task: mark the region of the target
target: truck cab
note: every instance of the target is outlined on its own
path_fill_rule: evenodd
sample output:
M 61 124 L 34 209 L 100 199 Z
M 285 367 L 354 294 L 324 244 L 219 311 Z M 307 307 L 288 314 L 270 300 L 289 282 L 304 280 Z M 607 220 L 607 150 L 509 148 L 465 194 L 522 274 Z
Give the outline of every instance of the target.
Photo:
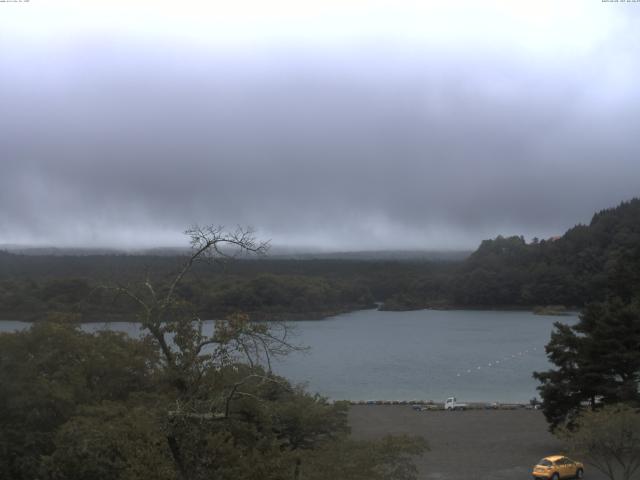
M 458 403 L 456 397 L 449 397 L 446 401 L 444 406 L 445 410 L 464 410 L 466 409 L 468 405 L 464 403 Z

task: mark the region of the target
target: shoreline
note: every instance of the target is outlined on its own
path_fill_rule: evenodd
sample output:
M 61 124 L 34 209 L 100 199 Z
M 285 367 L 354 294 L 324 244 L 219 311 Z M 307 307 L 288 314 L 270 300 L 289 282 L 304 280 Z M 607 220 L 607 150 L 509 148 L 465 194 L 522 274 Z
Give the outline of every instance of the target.
M 444 411 L 444 402 L 436 402 L 429 400 L 334 400 L 333 403 L 345 402 L 352 406 L 404 406 L 421 411 Z M 515 410 L 519 409 L 526 410 L 538 410 L 540 409 L 529 402 L 513 402 L 487 401 L 483 402 L 475 401 L 460 401 L 466 405 L 466 410 Z
M 341 315 L 363 311 L 404 312 L 412 312 L 425 310 L 440 311 L 481 311 L 488 312 L 492 311 L 501 312 L 529 312 L 535 315 L 564 317 L 571 316 L 576 316 L 580 314 L 580 308 L 573 307 L 561 312 L 537 311 L 541 306 L 522 306 L 506 305 L 502 306 L 462 305 L 434 305 L 417 308 L 395 309 L 385 309 L 383 304 L 369 308 L 349 308 L 324 311 L 300 312 L 283 312 L 279 313 L 267 312 L 238 312 L 247 314 L 251 320 L 259 322 L 286 322 L 309 321 L 320 321 Z M 90 323 L 106 323 L 125 322 L 138 323 L 136 314 L 131 313 L 111 314 L 89 314 L 83 317 L 77 324 Z M 7 314 L 0 312 L 0 322 L 7 321 L 16 321 L 28 323 L 34 323 L 44 321 L 47 313 L 31 313 L 19 312 Z M 201 315 L 208 321 L 217 319 L 212 315 Z M 237 312 L 227 312 L 220 318 Z
M 240 313 L 247 314 L 252 321 L 261 322 L 285 322 L 308 321 L 319 321 L 341 315 L 360 311 L 377 310 L 376 308 L 356 308 L 350 309 L 306 312 L 301 313 L 295 312 L 271 313 L 273 312 L 229 312 L 218 315 L 201 315 L 203 321 L 211 321 L 224 318 L 235 313 Z M 129 323 L 141 323 L 137 318 L 137 314 L 131 313 L 116 314 L 112 313 L 106 314 L 88 314 L 81 317 L 80 321 L 71 323 L 78 324 L 126 322 Z M 0 322 L 16 321 L 27 323 L 34 323 L 46 321 L 47 313 L 27 313 L 21 312 L 8 314 L 0 313 Z

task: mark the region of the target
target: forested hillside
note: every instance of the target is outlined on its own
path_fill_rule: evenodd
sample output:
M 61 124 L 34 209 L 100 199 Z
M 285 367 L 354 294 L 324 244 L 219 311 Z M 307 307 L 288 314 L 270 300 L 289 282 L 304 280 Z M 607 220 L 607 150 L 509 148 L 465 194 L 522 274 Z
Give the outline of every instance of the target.
M 562 305 L 579 307 L 590 301 L 602 299 L 612 292 L 628 299 L 640 285 L 640 199 L 634 199 L 615 208 L 603 210 L 594 215 L 589 225 L 577 225 L 558 238 L 546 240 L 535 239 L 528 244 L 523 237 L 498 237 L 492 240 L 485 240 L 471 256 L 444 275 L 426 277 L 388 302 L 388 307 L 401 308 L 444 305 L 477 306 L 490 307 L 509 306 Z
M 376 301 L 381 301 L 408 289 L 422 278 L 432 278 L 440 272 L 449 271 L 453 262 L 347 260 L 341 259 L 267 259 L 239 260 L 218 264 L 203 262 L 194 267 L 193 273 L 180 288 L 181 296 L 192 303 L 204 318 L 220 318 L 237 311 L 247 312 L 255 319 L 283 318 L 318 318 L 341 312 L 374 307 Z M 126 285 L 149 276 L 167 281 L 184 261 L 184 257 L 123 255 L 61 256 L 34 256 L 3 253 L 0 257 L 0 319 L 39 319 L 53 312 L 74 312 L 85 320 L 100 320 L 131 316 L 135 310 L 131 299 L 116 296 L 103 286 Z
M 464 261 L 315 259 L 267 258 L 256 260 L 240 260 L 214 265 L 204 262 L 194 267 L 194 275 L 181 288 L 181 296 L 193 303 L 204 318 L 218 318 L 237 311 L 249 312 L 253 318 L 316 318 L 351 310 L 374 307 L 375 302 L 383 302 L 385 309 L 397 310 L 433 307 L 528 308 L 541 305 L 582 306 L 590 301 L 603 299 L 611 292 L 625 300 L 640 286 L 640 199 L 633 199 L 616 207 L 596 213 L 589 225 L 577 225 L 558 238 L 526 242 L 523 237 L 501 237 L 483 241 L 477 250 Z M 74 312 L 87 321 L 132 315 L 133 310 L 131 300 L 117 297 L 101 286 L 133 283 L 146 275 L 156 278 L 169 278 L 179 267 L 185 257 L 160 255 L 90 255 L 84 256 L 22 255 L 0 252 L 0 319 L 39 318 L 51 312 Z

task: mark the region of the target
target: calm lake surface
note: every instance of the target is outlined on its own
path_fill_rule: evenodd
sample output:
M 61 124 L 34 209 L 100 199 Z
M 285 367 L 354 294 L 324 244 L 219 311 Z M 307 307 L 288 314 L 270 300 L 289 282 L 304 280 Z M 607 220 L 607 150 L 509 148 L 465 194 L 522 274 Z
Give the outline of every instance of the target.
M 310 392 L 317 392 L 332 399 L 369 400 L 428 400 L 441 401 L 450 396 L 455 396 L 461 401 L 525 402 L 537 395 L 536 384 L 531 372 L 550 368 L 544 350 L 555 321 L 571 324 L 577 322 L 577 316 L 556 317 L 535 315 L 529 312 L 503 311 L 446 311 L 426 310 L 407 312 L 387 312 L 367 310 L 340 315 L 323 320 L 291 322 L 294 343 L 310 347 L 307 351 L 294 353 L 274 363 L 274 371 L 296 383 L 306 383 Z M 138 323 L 114 322 L 107 324 L 82 324 L 85 331 L 107 329 L 123 331 L 135 336 L 140 332 Z M 0 331 L 11 331 L 28 328 L 29 323 L 0 321 Z

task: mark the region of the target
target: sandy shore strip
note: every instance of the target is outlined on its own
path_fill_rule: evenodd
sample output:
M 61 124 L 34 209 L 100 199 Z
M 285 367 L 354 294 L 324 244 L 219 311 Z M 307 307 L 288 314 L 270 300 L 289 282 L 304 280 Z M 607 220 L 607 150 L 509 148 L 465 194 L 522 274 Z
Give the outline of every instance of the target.
M 510 410 L 416 411 L 407 405 L 352 405 L 350 409 L 349 420 L 354 438 L 359 439 L 378 438 L 387 434 L 421 435 L 428 440 L 431 450 L 416 460 L 422 480 L 504 480 L 531 479 L 531 468 L 541 458 L 548 455 L 563 453 L 561 443 L 548 432 L 546 422 L 541 411 L 520 409 Z M 584 477 L 588 480 L 605 480 L 603 475 L 587 466 Z

